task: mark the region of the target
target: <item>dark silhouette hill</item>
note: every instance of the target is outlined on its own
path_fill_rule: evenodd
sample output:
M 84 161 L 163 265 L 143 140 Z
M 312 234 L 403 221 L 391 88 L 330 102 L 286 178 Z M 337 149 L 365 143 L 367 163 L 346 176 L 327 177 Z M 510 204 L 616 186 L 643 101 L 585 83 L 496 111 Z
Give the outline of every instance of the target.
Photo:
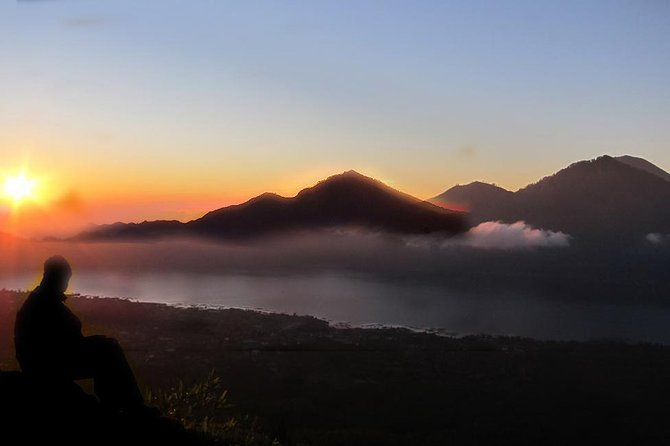
M 633 167 L 640 169 L 664 179 L 667 181 L 670 181 L 670 173 L 669 173 L 650 162 L 642 158 L 630 156 L 631 155 L 624 155 L 622 156 L 615 157 L 616 160 L 626 164 Z
M 0 372 L 0 424 L 3 441 L 10 440 L 5 444 L 36 444 L 101 445 L 134 444 L 189 445 L 205 445 L 213 443 L 201 435 L 185 430 L 178 421 L 160 417 L 140 419 L 109 412 L 92 396 L 86 393 L 77 384 L 54 381 L 37 381 L 20 372 Z
M 463 210 L 469 212 L 469 219 L 474 222 L 479 222 L 498 219 L 498 215 L 508 207 L 513 199 L 514 193 L 493 184 L 477 181 L 464 185 L 457 185 L 449 189 L 443 193 L 428 201 L 447 208 Z
M 436 203 L 456 203 L 470 208 L 469 222 L 474 225 L 484 221 L 497 220 L 510 223 L 521 220 L 540 228 L 566 232 L 583 240 L 617 239 L 626 240 L 641 240 L 646 234 L 654 232 L 670 233 L 670 182 L 664 180 L 662 175 L 649 166 L 656 166 L 643 160 L 635 162 L 635 167 L 628 162 L 634 157 L 626 158 L 627 162 L 608 156 L 602 156 L 593 160 L 576 162 L 554 174 L 546 177 L 513 193 L 486 183 L 474 183 L 464 186 L 457 186 L 432 199 Z
M 208 213 L 202 217 L 185 223 L 174 221 L 155 221 L 139 223 L 118 223 L 96 227 L 79 235 L 81 239 L 107 239 L 168 237 L 178 235 L 188 236 L 193 235 L 233 239 L 254 237 L 301 231 L 347 227 L 403 233 L 431 233 L 438 232 L 453 234 L 465 231 L 466 223 L 463 213 L 442 208 L 400 192 L 376 180 L 353 171 L 348 171 L 328 178 L 299 192 L 295 197 L 288 198 L 271 193 L 265 193 L 239 205 L 228 206 Z
M 547 177 L 516 192 L 510 214 L 501 216 L 505 220 L 522 219 L 539 227 L 567 232 L 574 235 L 586 237 L 604 237 L 641 238 L 651 232 L 670 232 L 670 183 L 656 175 L 621 162 L 609 156 L 603 156 L 594 160 L 577 162 L 551 176 Z
M 156 221 L 146 221 L 139 223 L 125 223 L 121 222 L 105 225 L 94 225 L 88 230 L 78 235 L 76 238 L 85 239 L 107 239 L 111 240 L 120 239 L 133 239 L 156 238 L 183 235 L 185 232 L 183 223 L 176 220 L 160 220 Z

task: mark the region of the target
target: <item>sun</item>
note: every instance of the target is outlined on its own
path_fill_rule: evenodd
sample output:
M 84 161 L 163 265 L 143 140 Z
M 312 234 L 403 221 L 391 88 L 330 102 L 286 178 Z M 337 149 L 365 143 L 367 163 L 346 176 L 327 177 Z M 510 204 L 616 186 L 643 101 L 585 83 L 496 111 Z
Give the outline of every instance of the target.
M 34 198 L 35 195 L 36 181 L 30 178 L 23 172 L 15 175 L 6 177 L 3 188 L 3 192 L 6 197 L 12 200 L 15 204 L 19 204 L 27 199 Z

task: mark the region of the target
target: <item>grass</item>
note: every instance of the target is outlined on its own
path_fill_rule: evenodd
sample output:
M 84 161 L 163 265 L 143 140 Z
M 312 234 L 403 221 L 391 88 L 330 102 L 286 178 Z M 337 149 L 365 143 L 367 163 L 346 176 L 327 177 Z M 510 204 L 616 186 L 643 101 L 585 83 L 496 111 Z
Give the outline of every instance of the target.
M 212 370 L 203 380 L 187 385 L 181 379 L 177 385 L 166 390 L 147 391 L 146 399 L 149 404 L 159 408 L 166 415 L 180 420 L 187 429 L 203 434 L 218 443 L 233 446 L 281 446 L 286 443 L 278 441 L 277 436 L 263 432 L 256 417 L 248 416 L 235 416 L 232 412 L 234 405 L 228 400 L 228 390 L 224 389 L 220 378 Z

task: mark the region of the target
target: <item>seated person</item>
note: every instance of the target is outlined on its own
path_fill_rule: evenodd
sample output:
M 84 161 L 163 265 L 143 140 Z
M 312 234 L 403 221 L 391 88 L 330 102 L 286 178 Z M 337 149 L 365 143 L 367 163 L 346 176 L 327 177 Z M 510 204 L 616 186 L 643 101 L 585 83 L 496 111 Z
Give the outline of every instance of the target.
M 146 407 L 133 373 L 119 344 L 115 339 L 104 336 L 83 336 L 81 329 L 82 325 L 80 320 L 65 304 L 67 290 L 72 271 L 68 262 L 61 256 L 52 256 L 44 264 L 44 274 L 40 284 L 31 293 L 17 314 L 15 329 L 15 343 L 17 359 L 24 373 L 36 379 L 47 380 L 72 380 L 93 378 L 94 382 L 94 390 L 102 405 L 108 410 L 131 415 L 158 415 L 156 409 Z

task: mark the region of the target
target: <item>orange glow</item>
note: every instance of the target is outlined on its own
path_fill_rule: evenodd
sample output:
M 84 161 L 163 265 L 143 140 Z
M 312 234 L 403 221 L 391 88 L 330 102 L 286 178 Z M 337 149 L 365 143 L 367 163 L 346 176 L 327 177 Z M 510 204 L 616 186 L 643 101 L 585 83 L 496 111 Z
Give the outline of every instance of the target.
M 28 177 L 24 171 L 20 173 L 12 176 L 7 176 L 4 181 L 3 192 L 4 196 L 12 201 L 15 206 L 19 205 L 24 201 L 28 199 L 34 199 L 36 195 L 36 181 Z
M 455 211 L 464 212 L 469 212 L 472 210 L 467 206 L 455 203 L 442 201 L 438 200 L 431 202 L 437 206 L 447 209 Z

